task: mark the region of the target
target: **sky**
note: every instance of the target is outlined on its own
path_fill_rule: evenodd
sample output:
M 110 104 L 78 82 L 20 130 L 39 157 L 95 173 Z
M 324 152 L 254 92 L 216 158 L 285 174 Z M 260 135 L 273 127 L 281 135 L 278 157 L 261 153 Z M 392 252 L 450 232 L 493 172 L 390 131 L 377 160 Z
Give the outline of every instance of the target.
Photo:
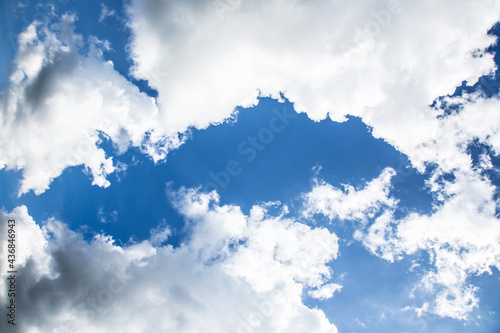
M 393 0 L 318 1 L 292 0 L 140 0 L 112 1 L 76 0 L 24 1 L 0 0 L 0 282 L 1 332 L 237 332 L 319 332 L 500 332 L 500 128 L 499 71 L 500 1 L 489 0 L 448 2 Z M 8 225 L 8 220 L 16 220 L 16 295 L 9 296 Z M 13 298 L 16 303 L 16 325 L 9 324 L 6 308 Z

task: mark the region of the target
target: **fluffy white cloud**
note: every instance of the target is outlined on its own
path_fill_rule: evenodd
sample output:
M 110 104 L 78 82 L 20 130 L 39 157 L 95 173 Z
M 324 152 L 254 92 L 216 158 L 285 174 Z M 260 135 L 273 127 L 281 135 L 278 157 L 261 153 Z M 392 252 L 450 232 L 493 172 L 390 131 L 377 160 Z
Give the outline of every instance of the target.
M 326 284 L 321 287 L 318 289 L 309 291 L 309 295 L 314 298 L 320 299 L 322 300 L 327 299 L 332 297 L 334 293 L 341 290 L 343 286 L 339 284 L 333 283 L 329 283 L 331 284 Z
M 356 189 L 350 185 L 344 185 L 344 190 L 334 187 L 326 182 L 317 180 L 311 191 L 303 195 L 304 203 L 304 208 L 303 213 L 304 217 L 309 218 L 316 214 L 321 214 L 328 217 L 331 220 L 337 219 L 342 220 L 359 220 L 366 222 L 368 218 L 372 218 L 382 207 L 392 207 L 396 205 L 397 201 L 389 196 L 391 185 L 391 178 L 395 175 L 395 171 L 391 168 L 387 168 L 376 178 L 367 183 L 363 189 Z
M 180 132 L 191 126 L 202 128 L 225 119 L 233 112 L 235 106 L 254 104 L 259 93 L 276 97 L 282 92 L 294 103 L 297 110 L 306 112 L 312 119 L 323 119 L 329 114 L 332 119 L 342 121 L 347 114 L 361 116 L 366 123 L 374 128 L 374 135 L 382 137 L 420 163 L 416 150 L 420 144 L 431 140 L 438 124 L 435 111 L 429 106 L 436 97 L 450 93 L 464 80 L 475 81 L 479 76 L 490 73 L 494 68 L 492 56 L 481 51 L 495 41 L 485 33 L 498 19 L 499 1 L 460 2 L 408 1 L 281 1 L 174 1 L 133 1 L 129 8 L 133 37 L 130 54 L 136 63 L 133 74 L 148 81 L 160 92 L 158 101 L 165 126 Z
M 74 33 L 74 16 L 66 15 L 57 23 L 34 22 L 19 37 L 19 48 L 15 61 L 16 67 L 10 77 L 10 87 L 0 98 L 0 168 L 23 169 L 23 180 L 19 190 L 20 194 L 33 190 L 38 194 L 46 190 L 53 178 L 58 177 L 66 167 L 84 165 L 93 176 L 93 184 L 106 187 L 110 183 L 105 177 L 116 169 L 112 160 L 98 146 L 103 136 L 111 139 L 119 152 L 123 152 L 131 145 L 139 147 L 156 159 L 162 158 L 165 151 L 179 144 L 174 138 L 166 138 L 156 126 L 158 109 L 153 99 L 144 94 L 113 69 L 113 64 L 102 59 L 102 49 L 107 44 L 92 37 L 88 40 L 89 52 L 81 55 L 82 37 Z
M 326 264 L 336 257 L 338 249 L 337 237 L 322 228 L 315 229 L 281 216 L 268 216 L 265 207 L 255 206 L 248 217 L 237 206 L 220 206 L 215 192 L 206 194 L 190 189 L 182 189 L 170 195 L 180 212 L 189 222 L 192 233 L 189 239 L 179 247 L 154 245 L 149 241 L 122 246 L 115 245 L 111 237 L 100 235 L 88 242 L 61 222 L 51 219 L 39 227 L 28 214 L 26 207 L 18 207 L 10 213 L 0 212 L 0 219 L 15 219 L 19 245 L 17 266 L 20 289 L 17 296 L 19 312 L 23 319 L 19 323 L 23 332 L 108 332 L 116 329 L 127 332 L 338 332 L 322 311 L 306 307 L 302 302 L 302 293 L 308 289 L 332 288 L 327 282 L 332 273 Z M 152 241 L 167 238 L 168 231 L 162 227 L 152 231 Z M 1 244 L 5 244 L 6 233 L 3 227 L 0 236 Z M 7 296 L 3 294 L 0 303 L 4 306 Z M 1 283 L 6 282 L 3 269 Z

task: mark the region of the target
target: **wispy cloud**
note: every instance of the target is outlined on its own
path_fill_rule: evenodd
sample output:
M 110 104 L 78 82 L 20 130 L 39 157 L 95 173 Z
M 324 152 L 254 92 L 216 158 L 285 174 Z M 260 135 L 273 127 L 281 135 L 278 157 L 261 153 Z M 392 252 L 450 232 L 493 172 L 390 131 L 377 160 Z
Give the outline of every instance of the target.
M 99 22 L 103 22 L 109 17 L 111 17 L 115 15 L 116 13 L 113 9 L 109 9 L 104 3 L 101 3 L 101 11 L 99 19 Z

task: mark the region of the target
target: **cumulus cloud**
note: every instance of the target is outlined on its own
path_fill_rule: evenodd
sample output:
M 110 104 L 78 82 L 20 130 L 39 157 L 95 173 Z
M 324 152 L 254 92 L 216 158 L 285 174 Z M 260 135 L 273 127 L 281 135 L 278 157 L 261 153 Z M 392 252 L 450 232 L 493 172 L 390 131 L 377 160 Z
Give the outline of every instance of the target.
M 17 298 L 23 318 L 19 323 L 23 332 L 107 332 L 118 329 L 125 332 L 338 332 L 321 310 L 309 308 L 302 303 L 302 292 L 314 288 L 320 290 L 318 297 L 330 293 L 332 285 L 327 284 L 332 272 L 326 264 L 336 257 L 338 250 L 337 237 L 323 228 L 314 229 L 282 216 L 270 216 L 264 206 L 254 206 L 250 215 L 244 215 L 237 206 L 219 205 L 215 191 L 208 194 L 182 188 L 170 195 L 180 212 L 189 222 L 192 234 L 181 246 L 159 245 L 169 233 L 163 226 L 152 231 L 151 240 L 120 246 L 116 245 L 110 236 L 97 235 L 88 243 L 81 235 L 70 230 L 64 223 L 51 218 L 40 227 L 28 214 L 26 207 L 18 207 L 9 213 L 1 212 L 0 219 L 15 219 L 18 230 L 19 254 L 17 265 L 20 289 Z M 1 244 L 5 244 L 6 235 L 4 229 L 0 233 Z M 2 294 L 1 304 L 5 304 L 6 296 Z M 1 284 L 6 282 L 3 269 Z
M 9 90 L 0 97 L 0 168 L 22 169 L 23 178 L 19 191 L 19 195 L 33 189 L 38 195 L 48 189 L 52 179 L 60 175 L 66 167 L 83 165 L 93 177 L 93 184 L 105 187 L 110 183 L 105 177 L 116 169 L 112 159 L 98 146 L 103 138 L 111 139 L 118 152 L 123 152 L 130 146 L 139 147 L 156 160 L 163 158 L 166 150 L 179 144 L 178 139 L 165 137 L 155 125 L 158 110 L 154 100 L 146 95 L 114 70 L 112 62 L 103 61 L 102 52 L 107 46 L 106 42 L 93 37 L 86 41 L 89 51 L 83 55 L 82 49 L 85 42 L 81 36 L 74 33 L 74 15 L 64 15 L 59 22 L 33 22 L 19 37 L 19 48 L 15 61 L 15 70 L 11 73 Z
M 133 32 L 130 55 L 135 62 L 133 73 L 137 77 L 147 80 L 159 93 L 158 101 L 165 126 L 181 132 L 190 126 L 202 128 L 230 117 L 236 105 L 256 104 L 259 93 L 279 98 L 281 92 L 312 119 L 319 120 L 329 115 L 333 120 L 342 121 L 346 115 L 361 116 L 366 123 L 374 128 L 373 134 L 383 138 L 420 163 L 415 151 L 419 144 L 432 139 L 437 124 L 436 113 L 429 106 L 435 98 L 449 93 L 464 80 L 472 82 L 495 69 L 492 56 L 481 51 L 496 41 L 486 33 L 498 19 L 499 1 L 444 3 L 429 1 L 324 1 L 202 1 L 162 2 L 152 1 L 133 1 L 129 7 L 130 25 Z
M 391 178 L 395 175 L 395 171 L 391 168 L 387 168 L 376 178 L 367 183 L 363 189 L 356 189 L 352 186 L 345 184 L 344 189 L 336 188 L 329 184 L 323 181 L 316 181 L 311 191 L 303 195 L 304 202 L 303 217 L 310 218 L 316 214 L 321 214 L 327 217 L 331 220 L 358 220 L 366 222 L 368 218 L 372 218 L 383 207 L 392 207 L 397 204 L 397 200 L 389 196 L 391 185 Z

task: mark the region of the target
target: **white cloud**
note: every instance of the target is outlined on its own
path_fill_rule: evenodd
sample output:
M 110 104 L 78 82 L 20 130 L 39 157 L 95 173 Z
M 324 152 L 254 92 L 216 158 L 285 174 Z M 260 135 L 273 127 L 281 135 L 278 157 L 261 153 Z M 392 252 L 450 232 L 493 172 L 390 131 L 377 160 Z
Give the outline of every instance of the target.
M 500 104 L 497 97 L 487 99 L 477 93 L 472 94 L 466 94 L 462 97 L 445 97 L 436 104 L 440 108 L 439 115 L 444 115 L 444 109 L 452 105 L 459 107 L 460 111 L 445 116 L 435 121 L 433 133 L 428 140 L 420 142 L 411 153 L 414 159 L 420 166 L 424 163 L 436 163 L 443 172 L 452 172 L 456 170 L 467 172 L 471 167 L 472 161 L 467 151 L 467 146 L 475 140 L 490 146 L 495 154 L 500 154 L 500 117 L 497 111 Z M 486 159 L 480 167 L 488 170 L 488 164 Z
M 411 253 L 419 249 L 427 250 L 431 255 L 431 261 L 437 270 L 428 273 L 423 280 L 431 286 L 435 285 L 444 287 L 437 295 L 437 303 L 432 311 L 442 316 L 449 316 L 454 318 L 465 319 L 472 309 L 477 306 L 478 300 L 476 293 L 477 287 L 471 286 L 468 277 L 487 273 L 491 274 L 491 267 L 500 268 L 500 227 L 499 220 L 495 215 L 496 203 L 493 197 L 495 189 L 487 180 L 481 179 L 474 175 L 456 174 L 457 179 L 453 182 L 446 182 L 444 191 L 449 198 L 430 216 L 421 216 L 413 215 L 400 222 L 397 228 L 397 238 L 396 246 L 400 251 Z
M 109 185 L 106 176 L 115 171 L 112 158 L 107 156 L 98 146 L 103 135 L 111 139 L 119 152 L 125 151 L 130 145 L 139 147 L 156 159 L 164 157 L 165 151 L 179 144 L 178 139 L 166 137 L 156 126 L 158 110 L 154 100 L 147 96 L 113 69 L 112 63 L 102 60 L 102 48 L 107 44 L 94 38 L 89 38 L 90 48 L 89 54 L 81 55 L 82 36 L 74 34 L 74 16 L 64 15 L 59 23 L 34 22 L 19 37 L 19 49 L 15 60 L 16 68 L 10 77 L 11 84 L 8 91 L 0 97 L 0 168 L 23 169 L 23 178 L 19 191 L 19 195 L 33 189 L 38 195 L 47 189 L 52 179 L 60 175 L 64 169 L 71 166 L 84 165 L 93 177 L 93 184 L 105 187 Z
M 428 107 L 436 97 L 449 93 L 465 79 L 472 81 L 494 69 L 492 56 L 473 57 L 473 53 L 490 45 L 495 41 L 485 33 L 499 18 L 497 13 L 500 5 L 498 1 L 448 3 L 397 1 L 270 1 L 158 2 L 152 1 L 133 1 L 129 9 L 132 31 L 131 56 L 136 63 L 133 74 L 149 81 L 159 92 L 159 104 L 165 126 L 181 132 L 190 126 L 202 128 L 229 117 L 235 106 L 254 104 L 259 92 L 278 98 L 281 91 L 294 103 L 297 110 L 306 112 L 314 120 L 324 119 L 328 112 L 333 120 L 342 120 L 348 114 L 362 116 L 364 121 L 374 128 L 374 132 L 408 154 L 418 145 L 431 137 L 436 123 L 434 110 Z
M 331 284 L 326 284 L 321 287 L 318 289 L 313 290 L 309 291 L 309 295 L 314 298 L 322 300 L 328 299 L 332 297 L 333 297 L 334 293 L 341 290 L 343 286 L 339 284 L 333 283 L 329 283 Z
M 306 307 L 302 302 L 303 289 L 315 288 L 321 290 L 333 285 L 326 284 L 331 274 L 327 263 L 336 257 L 338 249 L 337 237 L 324 229 L 315 229 L 283 217 L 268 216 L 264 207 L 255 206 L 251 215 L 246 217 L 237 206 L 220 206 L 216 193 L 204 194 L 191 189 L 182 189 L 170 194 L 181 214 L 190 221 L 192 235 L 178 248 L 151 244 L 168 233 L 162 227 L 152 231 L 151 241 L 119 246 L 114 244 L 111 237 L 98 235 L 90 242 L 84 241 L 81 235 L 70 230 L 61 222 L 51 219 L 39 227 L 28 214 L 26 207 L 19 207 L 10 213 L 0 212 L 1 219 L 15 218 L 17 223 L 20 258 L 16 264 L 23 286 L 17 298 L 23 318 L 19 325 L 23 332 L 107 332 L 117 329 L 124 332 L 330 332 L 338 332 L 322 311 Z M 5 229 L 0 234 L 1 244 L 5 244 Z M 1 303 L 5 304 L 6 298 L 2 293 Z M 6 280 L 2 274 L 1 284 Z
M 367 218 L 371 218 L 383 207 L 391 207 L 396 205 L 397 201 L 389 196 L 391 185 L 391 178 L 395 175 L 395 171 L 391 168 L 387 168 L 376 178 L 367 183 L 363 189 L 356 189 L 349 185 L 344 185 L 344 190 L 335 187 L 323 181 L 317 181 L 310 192 L 303 195 L 304 203 L 304 208 L 303 213 L 304 217 L 309 218 L 316 214 L 321 214 L 328 217 L 331 220 L 337 219 L 342 220 L 360 220 L 366 222 Z
M 431 269 L 424 274 L 420 285 L 415 288 L 424 294 L 428 293 L 434 300 L 431 304 L 420 310 L 458 319 L 467 319 L 471 311 L 478 306 L 479 300 L 477 293 L 478 288 L 468 281 L 472 275 L 491 274 L 491 267 L 500 268 L 500 225 L 496 213 L 497 204 L 494 198 L 495 187 L 487 180 L 483 179 L 472 173 L 464 174 L 457 171 L 455 181 L 443 181 L 438 190 L 443 200 L 430 215 L 413 213 L 400 220 L 394 219 L 392 210 L 388 209 L 367 228 L 359 228 L 355 236 L 372 252 L 389 261 L 397 260 L 422 250 L 429 253 Z
M 429 310 L 429 303 L 425 302 L 420 308 L 416 307 L 412 307 L 408 306 L 402 309 L 405 311 L 412 311 L 416 312 L 418 318 L 422 317 L 423 314 Z
M 161 224 L 157 226 L 157 227 L 150 230 L 150 241 L 153 246 L 159 246 L 166 242 L 171 235 L 172 235 L 172 231 L 171 231 L 169 226 L 166 224 L 166 220 L 163 220 Z
M 496 214 L 498 204 L 494 198 L 495 188 L 487 179 L 482 178 L 472 171 L 465 172 L 455 171 L 455 180 L 444 180 L 438 171 L 428 183 L 439 199 L 432 213 L 428 215 L 420 214 L 416 212 L 398 220 L 394 217 L 395 199 L 389 195 L 390 183 L 394 171 L 387 169 L 377 178 L 367 183 L 365 187 L 357 190 L 353 189 L 346 193 L 327 184 L 315 185 L 312 190 L 304 195 L 305 215 L 322 214 L 330 219 L 353 220 L 355 228 L 354 238 L 362 242 L 369 251 L 391 262 L 399 261 L 406 256 L 416 254 L 419 250 L 429 253 L 429 268 L 424 271 L 421 281 L 413 290 L 428 298 L 426 305 L 418 309 L 420 315 L 425 312 L 431 312 L 440 316 L 458 319 L 467 319 L 472 310 L 479 305 L 478 288 L 470 283 L 469 277 L 491 273 L 492 266 L 500 269 L 500 224 Z M 413 264 L 410 271 L 416 266 Z
M 99 22 L 103 23 L 105 19 L 109 17 L 113 16 L 117 13 L 112 9 L 110 9 L 103 3 L 101 3 L 101 11 L 99 19 Z

